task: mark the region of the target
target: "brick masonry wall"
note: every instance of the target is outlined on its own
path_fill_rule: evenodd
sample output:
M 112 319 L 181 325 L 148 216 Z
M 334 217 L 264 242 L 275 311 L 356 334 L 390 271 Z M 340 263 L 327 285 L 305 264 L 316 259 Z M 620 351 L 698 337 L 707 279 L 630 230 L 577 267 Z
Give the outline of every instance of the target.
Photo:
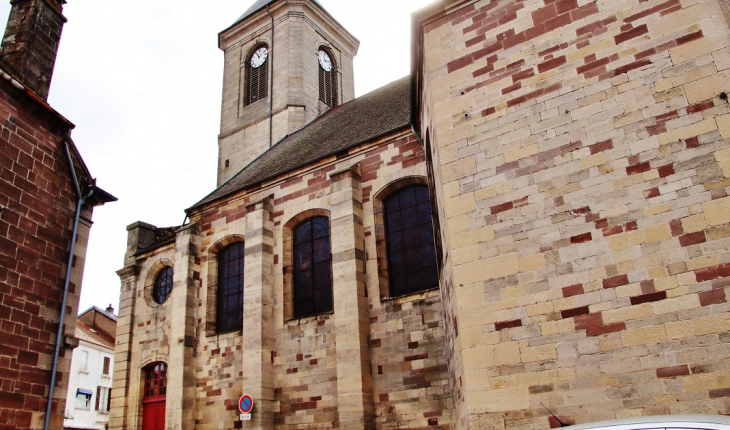
M 726 1 L 631 0 L 611 1 L 563 0 L 448 2 L 449 11 L 424 22 L 424 128 L 429 127 L 436 159 L 435 172 L 451 277 L 442 286 L 444 302 L 456 316 L 447 333 L 452 392 L 459 428 L 543 428 L 554 425 L 542 403 L 569 422 L 584 422 L 625 416 L 676 413 L 730 413 L 728 374 L 727 288 L 730 240 L 729 154 L 730 108 L 720 94 L 729 91 L 730 33 L 723 11 Z
M 0 60 L 12 70 L 24 84 L 33 89 L 43 100 L 47 100 L 48 95 L 62 30 L 66 19 L 62 14 L 62 5 L 55 0 L 44 1 L 32 0 L 14 2 L 8 22 L 0 52 Z
M 0 389 L 0 429 L 37 429 L 43 426 L 65 275 L 76 203 L 76 198 L 61 140 L 69 127 L 44 112 L 33 102 L 2 79 L 0 97 L 0 205 L 4 208 L 0 214 Z M 81 278 L 90 223 L 81 219 L 65 317 L 65 336 L 74 336 Z M 62 428 L 71 355 L 71 349 L 62 346 L 52 409 L 51 427 Z M 90 220 L 91 210 L 83 210 L 83 217 Z
M 368 388 L 372 391 L 375 427 L 386 429 L 424 427 L 451 428 L 452 419 L 442 313 L 438 292 L 432 291 L 396 299 L 381 300 L 378 274 L 373 195 L 396 180 L 413 176 L 425 177 L 424 150 L 410 132 L 402 131 L 382 140 L 328 159 L 252 190 L 234 195 L 191 214 L 191 222 L 199 224 L 200 246 L 196 251 L 201 271 L 195 327 L 196 337 L 193 355 L 195 385 L 195 429 L 239 428 L 237 401 L 244 385 L 242 335 L 238 332 L 216 335 L 210 332 L 208 287 L 211 281 L 211 260 L 222 244 L 246 233 L 247 206 L 265 196 L 270 196 L 273 231 L 273 278 L 274 292 L 273 317 L 263 324 L 274 329 L 272 351 L 262 351 L 262 358 L 274 365 L 274 425 L 281 429 L 339 428 L 340 415 L 338 397 L 340 378 L 337 371 L 338 303 L 333 314 L 290 320 L 286 315 L 284 266 L 287 252 L 284 244 L 286 224 L 296 216 L 309 211 L 330 211 L 331 173 L 359 162 L 360 167 L 366 253 L 364 270 L 369 311 L 369 348 L 372 382 Z M 135 285 L 137 298 L 132 318 L 135 326 L 130 342 L 132 350 L 128 381 L 119 380 L 115 370 L 115 387 L 128 384 L 130 394 L 126 401 L 127 426 L 139 425 L 141 368 L 153 359 L 164 359 L 169 350 L 181 346 L 165 337 L 171 326 L 182 322 L 165 319 L 171 312 L 167 303 L 157 308 L 147 305 L 144 287 L 157 261 L 175 259 L 170 244 L 140 257 L 141 264 Z M 123 428 L 121 419 L 113 419 L 111 428 Z M 122 399 L 116 398 L 113 403 L 123 405 Z

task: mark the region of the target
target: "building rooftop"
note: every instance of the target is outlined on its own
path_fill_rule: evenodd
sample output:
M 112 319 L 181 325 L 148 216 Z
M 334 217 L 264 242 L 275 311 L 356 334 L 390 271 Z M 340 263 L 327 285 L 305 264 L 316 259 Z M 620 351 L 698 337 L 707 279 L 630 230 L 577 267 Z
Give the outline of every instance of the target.
M 410 120 L 410 77 L 406 76 L 349 102 L 332 109 L 294 133 L 285 137 L 215 190 L 186 210 L 186 212 L 293 170 L 368 142 L 408 125 Z
M 277 0 L 257 0 L 232 24 L 234 25 L 252 15 L 269 5 L 275 2 Z M 318 5 L 320 8 L 324 9 L 320 3 L 316 0 L 312 0 L 314 4 Z
M 95 306 L 92 306 L 79 314 L 78 316 L 79 318 L 83 316 L 85 314 L 93 310 L 105 316 L 115 322 L 117 321 L 117 317 L 111 313 L 99 308 Z
M 100 330 L 93 326 L 81 321 L 77 321 L 75 336 L 77 339 L 102 346 L 113 350 L 115 346 L 115 339 L 111 336 L 102 330 Z

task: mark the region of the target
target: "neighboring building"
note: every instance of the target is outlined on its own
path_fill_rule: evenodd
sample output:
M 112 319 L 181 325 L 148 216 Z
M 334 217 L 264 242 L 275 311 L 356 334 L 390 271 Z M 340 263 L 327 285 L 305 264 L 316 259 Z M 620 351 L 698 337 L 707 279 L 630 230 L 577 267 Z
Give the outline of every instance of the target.
M 73 351 L 66 403 L 64 429 L 104 429 L 108 427 L 110 399 L 112 382 L 114 350 L 116 330 L 116 318 L 113 314 L 114 310 L 110 305 L 105 311 L 96 307 L 90 308 L 78 315 L 75 337 L 79 340 L 79 346 Z
M 69 136 L 75 126 L 46 103 L 62 26 L 65 20 L 62 14 L 62 0 L 14 0 L 0 52 L 0 324 L 0 429 L 42 429 L 47 418 L 50 428 L 62 428 L 72 348 L 77 344 L 74 334 L 86 250 L 93 207 L 116 199 L 94 185 L 94 181 Z M 55 382 L 49 414 L 46 413 L 52 378 Z M 59 331 L 61 309 L 65 309 L 65 324 Z M 54 357 L 57 351 L 59 356 L 54 374 Z M 66 285 L 68 289 L 67 301 L 62 304 Z
M 352 100 L 352 60 L 359 43 L 314 0 L 259 0 L 218 38 L 225 55 L 218 188 L 186 210 L 190 223 L 165 229 L 141 222 L 130 224 L 124 265 L 110 427 L 119 429 L 316 428 L 426 428 L 492 429 L 557 427 L 562 422 L 582 422 L 636 415 L 691 413 L 730 414 L 730 316 L 726 288 L 730 286 L 730 105 L 730 7 L 725 0 L 508 1 L 440 0 L 413 15 L 413 75 Z M 237 401 L 246 392 L 255 399 L 251 422 L 240 422 Z

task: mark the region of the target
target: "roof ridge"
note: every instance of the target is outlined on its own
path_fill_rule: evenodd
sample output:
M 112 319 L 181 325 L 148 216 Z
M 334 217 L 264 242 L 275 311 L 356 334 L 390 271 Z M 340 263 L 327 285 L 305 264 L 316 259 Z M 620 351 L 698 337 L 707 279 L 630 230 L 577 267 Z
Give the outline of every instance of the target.
M 294 132 L 284 137 L 253 160 L 226 181 L 186 210 L 186 214 L 198 207 L 267 180 L 339 152 L 367 142 L 410 123 L 410 77 L 407 75 L 327 111 Z

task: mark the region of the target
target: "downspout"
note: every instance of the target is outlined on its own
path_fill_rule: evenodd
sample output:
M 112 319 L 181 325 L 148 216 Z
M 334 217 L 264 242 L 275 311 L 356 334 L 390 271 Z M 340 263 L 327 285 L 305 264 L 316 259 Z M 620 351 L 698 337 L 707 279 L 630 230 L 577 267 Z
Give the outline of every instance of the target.
M 412 132 L 422 147 L 425 149 L 425 145 L 422 139 L 416 130 L 414 125 L 412 124 L 411 123 L 411 128 Z
M 266 10 L 271 19 L 271 49 L 270 56 L 271 60 L 270 77 L 270 84 L 271 90 L 269 95 L 270 101 L 269 123 L 270 129 L 270 138 L 269 147 L 272 147 L 273 143 L 273 106 L 274 74 L 273 67 L 274 69 L 274 51 L 275 53 L 274 44 L 274 19 L 271 13 L 268 4 L 266 6 Z
M 65 311 L 69 288 L 75 246 L 82 206 L 86 201 L 94 192 L 93 187 L 87 196 L 83 197 L 80 189 L 73 162 L 68 145 L 68 140 L 70 137 L 70 130 L 64 141 L 65 152 L 69 163 L 76 193 L 78 199 L 76 209 L 70 250 L 68 259 L 63 292 L 55 349 L 51 373 L 51 381 L 49 389 L 44 426 L 44 430 L 48 430 L 50 422 L 52 403 L 61 344 L 63 341 L 63 332 L 65 315 Z

